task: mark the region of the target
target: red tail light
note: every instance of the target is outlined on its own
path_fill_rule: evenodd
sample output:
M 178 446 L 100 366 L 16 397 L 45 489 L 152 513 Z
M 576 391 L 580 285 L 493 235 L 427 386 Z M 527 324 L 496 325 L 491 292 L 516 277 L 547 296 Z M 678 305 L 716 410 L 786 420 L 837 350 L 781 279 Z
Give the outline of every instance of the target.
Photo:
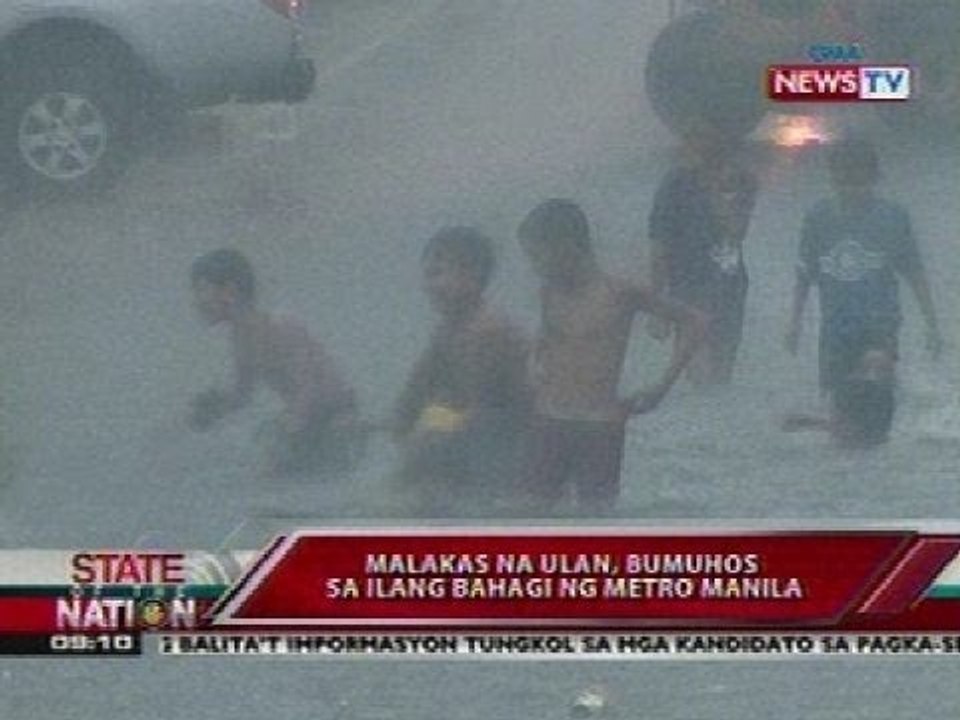
M 303 14 L 306 8 L 307 0 L 261 0 L 264 4 L 285 17 L 292 19 L 297 19 Z

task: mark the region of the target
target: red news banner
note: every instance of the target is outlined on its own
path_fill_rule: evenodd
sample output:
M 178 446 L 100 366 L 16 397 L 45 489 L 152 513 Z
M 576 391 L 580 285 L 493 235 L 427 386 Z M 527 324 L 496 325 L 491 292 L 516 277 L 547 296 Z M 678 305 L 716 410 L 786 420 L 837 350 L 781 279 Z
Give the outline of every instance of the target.
M 960 551 L 960 535 L 922 535 L 908 531 L 786 532 L 768 533 L 710 531 L 705 534 L 610 530 L 538 530 L 510 529 L 300 531 L 278 539 L 219 602 L 210 629 L 235 630 L 330 628 L 388 631 L 416 628 L 553 630 L 557 629 L 768 629 L 910 631 L 960 631 L 960 588 L 937 580 Z

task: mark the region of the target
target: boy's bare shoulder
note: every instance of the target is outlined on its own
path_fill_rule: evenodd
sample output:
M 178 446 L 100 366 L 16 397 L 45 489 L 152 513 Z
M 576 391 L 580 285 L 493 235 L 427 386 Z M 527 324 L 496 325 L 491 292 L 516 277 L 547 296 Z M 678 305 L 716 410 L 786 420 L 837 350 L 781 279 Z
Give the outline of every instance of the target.
M 630 306 L 645 302 L 650 296 L 651 292 L 647 286 L 640 280 L 623 276 L 604 273 L 604 281 L 615 300 L 619 303 Z
M 472 332 L 481 341 L 501 344 L 505 342 L 510 343 L 520 343 L 526 341 L 526 335 L 520 327 L 510 319 L 506 313 L 496 308 L 484 308 L 473 321 Z
M 313 336 L 305 323 L 297 318 L 285 315 L 275 315 L 270 318 L 268 329 L 270 344 L 279 348 L 286 348 L 290 350 L 309 346 L 322 347 L 321 343 Z

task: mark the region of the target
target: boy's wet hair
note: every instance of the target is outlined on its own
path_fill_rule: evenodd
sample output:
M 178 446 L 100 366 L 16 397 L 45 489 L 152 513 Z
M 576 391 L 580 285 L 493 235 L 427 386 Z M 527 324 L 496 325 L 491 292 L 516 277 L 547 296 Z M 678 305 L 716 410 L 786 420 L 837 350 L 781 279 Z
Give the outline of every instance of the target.
M 192 265 L 191 274 L 191 280 L 195 283 L 202 280 L 217 286 L 224 286 L 229 285 L 234 288 L 242 302 L 251 303 L 255 300 L 255 279 L 252 266 L 245 256 L 238 251 L 231 249 L 218 249 L 196 259 Z
M 850 136 L 842 139 L 831 146 L 828 152 L 827 159 L 828 168 L 833 176 L 854 184 L 871 184 L 877 181 L 880 175 L 879 160 L 874 144 L 867 138 L 859 136 Z
M 422 261 L 431 256 L 437 256 L 452 262 L 472 275 L 482 290 L 486 288 L 492 278 L 496 265 L 495 253 L 492 240 L 476 228 L 465 226 L 450 226 L 441 229 L 428 240 L 422 254 Z
M 592 254 L 589 224 L 585 214 L 579 205 L 568 199 L 555 198 L 544 201 L 531 210 L 522 222 L 517 232 L 521 238 L 540 243 L 555 244 L 562 241 L 569 243 L 571 247 L 585 255 Z

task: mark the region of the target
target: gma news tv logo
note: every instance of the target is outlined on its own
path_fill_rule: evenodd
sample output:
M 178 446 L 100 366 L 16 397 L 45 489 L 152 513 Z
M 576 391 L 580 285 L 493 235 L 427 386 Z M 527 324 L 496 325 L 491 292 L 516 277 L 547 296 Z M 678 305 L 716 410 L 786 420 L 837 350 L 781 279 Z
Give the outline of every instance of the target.
M 853 102 L 876 101 L 904 101 L 909 99 L 911 92 L 911 69 L 905 65 L 804 64 L 800 65 L 773 65 L 767 68 L 766 87 L 768 98 L 778 102 Z

